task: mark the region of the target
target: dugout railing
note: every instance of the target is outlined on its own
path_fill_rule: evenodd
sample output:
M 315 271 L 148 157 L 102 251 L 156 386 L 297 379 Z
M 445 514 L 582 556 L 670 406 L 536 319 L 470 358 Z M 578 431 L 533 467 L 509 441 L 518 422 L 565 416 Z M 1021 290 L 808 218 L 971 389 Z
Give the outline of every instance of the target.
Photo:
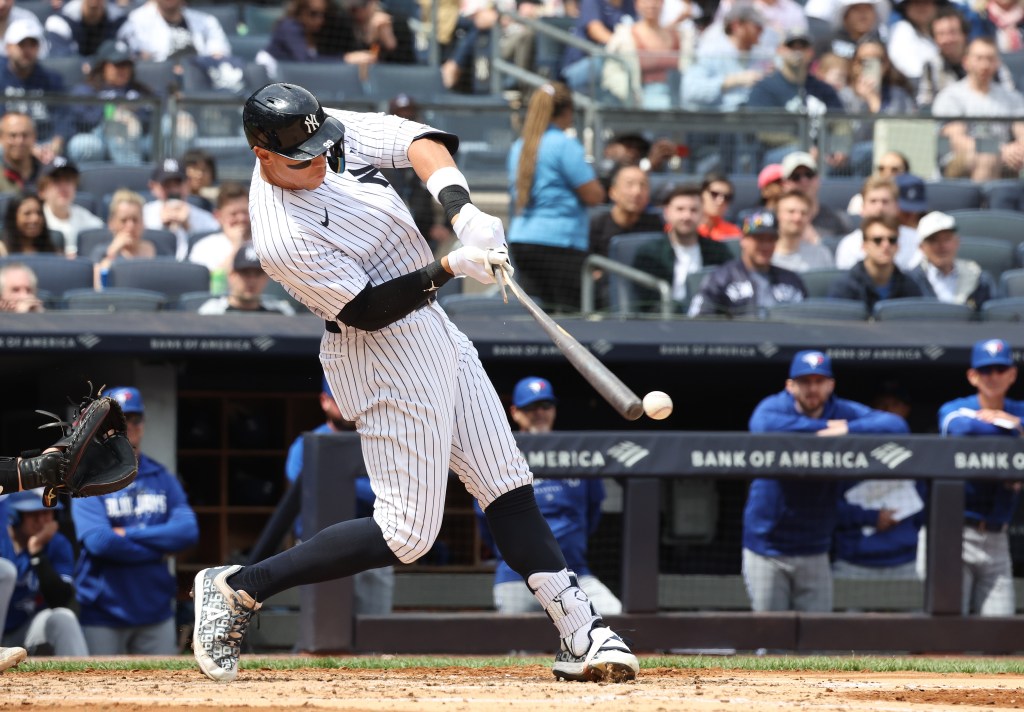
M 1024 649 L 1024 618 L 962 616 L 961 552 L 964 480 L 972 478 L 1014 481 L 1024 477 L 1024 451 L 1016 438 L 951 439 L 929 436 L 819 438 L 803 434 L 755 435 L 738 432 L 568 432 L 516 437 L 538 477 L 611 477 L 622 486 L 620 559 L 623 614 L 609 619 L 642 651 L 682 649 L 828 651 L 875 651 L 1012 653 Z M 764 477 L 788 478 L 923 479 L 931 483 L 927 504 L 927 560 L 919 611 L 896 613 L 754 613 L 747 611 L 667 611 L 659 608 L 659 543 L 664 482 Z M 351 579 L 302 587 L 298 648 L 311 652 L 480 653 L 551 649 L 554 638 L 545 615 L 500 616 L 492 612 L 397 612 L 389 616 L 353 616 Z M 343 434 L 306 436 L 306 469 L 300 504 L 305 532 L 354 516 L 354 479 L 363 472 L 358 436 Z M 460 573 L 452 573 L 449 586 L 458 587 Z

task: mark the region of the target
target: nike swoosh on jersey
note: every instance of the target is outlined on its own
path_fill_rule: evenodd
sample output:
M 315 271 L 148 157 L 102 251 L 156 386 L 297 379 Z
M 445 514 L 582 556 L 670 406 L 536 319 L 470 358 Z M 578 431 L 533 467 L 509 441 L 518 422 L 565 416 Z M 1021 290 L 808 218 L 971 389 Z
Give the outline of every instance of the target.
M 325 227 L 329 226 L 329 217 L 327 208 L 325 206 L 324 211 L 324 218 L 321 222 L 321 224 Z

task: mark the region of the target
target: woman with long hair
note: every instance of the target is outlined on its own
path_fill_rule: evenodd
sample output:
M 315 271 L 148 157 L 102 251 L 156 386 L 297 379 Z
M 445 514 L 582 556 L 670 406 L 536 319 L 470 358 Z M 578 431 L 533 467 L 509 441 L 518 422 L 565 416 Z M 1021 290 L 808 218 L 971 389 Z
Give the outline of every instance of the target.
M 585 159 L 582 144 L 565 133 L 574 123 L 574 108 L 571 91 L 562 83 L 548 83 L 535 90 L 530 100 L 521 136 L 512 146 L 508 161 L 513 212 L 508 235 L 512 257 L 516 265 L 520 282 L 526 291 L 542 299 L 549 309 L 578 311 L 580 303 L 580 269 L 588 251 L 588 207 L 604 203 L 605 192 L 592 167 Z
M 111 199 L 108 217 L 108 228 L 112 235 L 111 241 L 104 246 L 98 246 L 92 257 L 96 263 L 94 270 L 94 282 L 97 289 L 103 288 L 104 275 L 114 261 L 125 259 L 150 259 L 156 257 L 155 245 L 144 238 L 143 209 L 144 201 L 141 195 L 130 190 L 122 189 L 115 192 Z
M 3 243 L 7 254 L 24 253 L 55 253 L 57 249 L 51 239 L 44 214 L 42 200 L 36 194 L 23 194 L 11 200 L 8 204 L 4 219 Z

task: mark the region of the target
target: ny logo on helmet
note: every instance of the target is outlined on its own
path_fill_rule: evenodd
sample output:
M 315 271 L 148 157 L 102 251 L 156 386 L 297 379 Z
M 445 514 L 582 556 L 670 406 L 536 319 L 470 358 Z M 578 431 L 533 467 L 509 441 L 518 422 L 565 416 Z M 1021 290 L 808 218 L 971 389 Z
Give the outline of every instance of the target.
M 314 114 L 311 114 L 306 117 L 305 122 L 305 127 L 310 134 L 319 129 L 320 123 Z

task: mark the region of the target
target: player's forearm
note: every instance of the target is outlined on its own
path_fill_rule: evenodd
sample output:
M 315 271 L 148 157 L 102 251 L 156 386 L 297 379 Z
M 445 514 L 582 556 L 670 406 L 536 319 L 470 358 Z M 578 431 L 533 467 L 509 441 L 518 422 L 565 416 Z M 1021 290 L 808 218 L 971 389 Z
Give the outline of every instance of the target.
M 446 167 L 454 168 L 456 164 L 447 147 L 441 142 L 431 137 L 427 136 L 413 141 L 408 150 L 408 156 L 416 173 L 425 184 L 437 170 Z
M 436 261 L 429 265 L 413 272 L 375 286 L 367 286 L 338 313 L 337 320 L 349 326 L 368 331 L 376 331 L 397 321 L 421 306 L 444 284 L 454 276 Z

